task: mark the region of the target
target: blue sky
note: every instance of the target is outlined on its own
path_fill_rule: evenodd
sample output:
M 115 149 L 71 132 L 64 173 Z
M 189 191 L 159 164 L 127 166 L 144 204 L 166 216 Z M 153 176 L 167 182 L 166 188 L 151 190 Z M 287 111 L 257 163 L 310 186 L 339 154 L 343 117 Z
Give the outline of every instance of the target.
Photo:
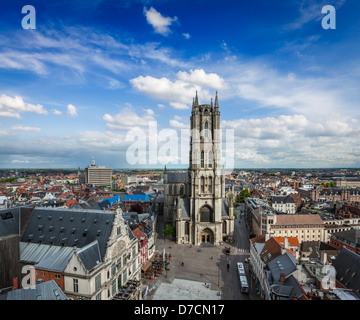
M 0 28 L 0 168 L 75 168 L 88 166 L 93 156 L 98 164 L 116 168 L 139 167 L 163 167 L 166 161 L 169 167 L 187 167 L 180 161 L 181 151 L 166 159 L 158 157 L 155 164 L 131 165 L 126 155 L 136 128 L 144 133 L 148 150 L 155 140 L 148 130 L 149 122 L 156 121 L 158 130 L 179 130 L 188 128 L 193 95 L 198 91 L 200 103 L 209 103 L 218 91 L 223 130 L 234 129 L 234 166 L 239 168 L 304 167 L 359 167 L 360 142 L 359 110 L 360 40 L 360 3 L 355 0 L 318 0 L 276 1 L 254 0 L 235 1 L 199 0 L 191 1 L 149 0 L 117 1 L 113 0 L 81 1 L 29 1 L 36 11 L 36 30 L 23 29 L 21 23 L 24 16 L 21 12 L 24 1 L 1 1 Z M 326 14 L 320 13 L 324 5 L 333 5 L 336 10 L 336 29 L 323 30 L 320 22 Z M 158 150 L 167 142 L 158 141 Z

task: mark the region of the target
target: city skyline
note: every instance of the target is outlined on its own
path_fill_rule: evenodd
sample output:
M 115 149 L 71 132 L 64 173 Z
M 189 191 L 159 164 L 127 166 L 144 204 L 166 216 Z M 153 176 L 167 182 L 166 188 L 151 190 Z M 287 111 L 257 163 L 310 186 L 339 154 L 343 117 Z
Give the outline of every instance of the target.
M 126 159 L 126 152 L 132 142 L 126 141 L 127 134 L 136 127 L 146 132 L 150 122 L 156 122 L 159 130 L 169 129 L 178 131 L 189 128 L 192 100 L 197 90 L 200 104 L 208 104 L 218 91 L 222 129 L 233 129 L 235 145 L 234 168 L 352 168 L 360 166 L 359 123 L 359 44 L 357 40 L 360 30 L 357 14 L 360 10 L 360 4 L 354 1 L 272 1 L 158 1 L 94 1 L 90 3 L 78 0 L 58 3 L 30 1 L 36 10 L 36 30 L 26 30 L 21 27 L 23 2 L 13 1 L 2 4 L 0 45 L 0 168 L 85 168 L 95 158 L 97 164 L 117 168 L 163 168 L 164 164 L 129 165 Z M 336 10 L 336 30 L 324 30 L 320 22 L 325 15 L 320 11 L 324 5 L 333 5 Z M 188 167 L 168 162 L 167 168 Z

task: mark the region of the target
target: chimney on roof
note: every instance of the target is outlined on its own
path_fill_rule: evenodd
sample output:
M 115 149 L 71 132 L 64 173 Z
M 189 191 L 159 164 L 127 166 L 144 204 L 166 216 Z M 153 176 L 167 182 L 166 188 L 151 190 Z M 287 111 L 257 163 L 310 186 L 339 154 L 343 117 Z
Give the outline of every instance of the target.
M 270 239 L 270 235 L 267 231 L 265 234 L 265 241 L 268 241 Z
M 327 253 L 325 251 L 321 251 L 320 258 L 321 263 L 324 265 L 328 264 L 327 263 Z
M 280 273 L 280 283 L 281 283 L 285 282 L 286 278 L 286 274 L 284 273 Z
M 13 287 L 14 289 L 12 290 L 17 290 L 18 288 L 18 278 L 16 277 L 17 278 L 13 278 Z
M 281 247 L 281 255 L 284 255 L 286 252 L 286 248 L 285 247 Z
M 284 245 L 285 249 L 289 249 L 289 242 L 287 237 L 284 237 Z

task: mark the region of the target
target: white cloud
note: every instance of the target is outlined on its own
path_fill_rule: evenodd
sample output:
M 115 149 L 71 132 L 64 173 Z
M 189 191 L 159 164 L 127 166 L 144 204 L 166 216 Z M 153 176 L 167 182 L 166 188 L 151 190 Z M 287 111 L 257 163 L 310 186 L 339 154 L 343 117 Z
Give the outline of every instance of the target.
M 239 166 L 244 165 L 281 167 L 318 166 L 331 165 L 336 166 L 353 165 L 357 164 L 356 151 L 360 134 L 360 127 L 356 127 L 353 123 L 349 122 L 329 120 L 320 123 L 305 116 L 296 114 L 291 116 L 283 115 L 276 117 L 267 117 L 260 119 L 256 118 L 250 119 L 241 119 L 230 121 L 222 121 L 222 128 L 225 129 L 229 128 L 234 129 L 235 137 L 235 154 L 236 162 Z M 346 145 L 342 142 L 347 141 Z
M 62 115 L 62 112 L 56 109 L 54 109 L 52 110 L 54 115 Z
M 154 114 L 153 110 L 149 109 L 145 110 L 145 113 L 141 116 L 137 115 L 132 109 L 131 107 L 127 107 L 123 109 L 118 113 L 114 116 L 108 114 L 104 114 L 103 119 L 107 122 L 106 127 L 110 130 L 129 130 L 138 127 L 148 127 L 150 121 L 155 121 Z
M 108 88 L 114 90 L 123 88 L 126 86 L 123 83 L 115 79 L 111 78 L 109 78 Z
M 11 163 L 16 163 L 14 164 L 21 163 L 30 163 L 30 161 L 28 160 L 12 160 Z
M 6 117 L 21 118 L 20 114 L 24 112 L 34 112 L 38 114 L 48 114 L 47 110 L 45 110 L 43 106 L 39 104 L 35 105 L 24 102 L 23 98 L 18 96 L 12 97 L 3 94 L 1 95 L 0 96 L 0 117 Z
M 186 124 L 179 121 L 175 119 L 171 119 L 173 120 L 170 120 L 170 124 L 173 128 L 178 129 L 189 129 L 189 124 Z
M 156 105 L 160 108 L 166 108 L 166 106 L 162 104 L 161 104 Z
M 67 107 L 67 113 L 72 117 L 77 117 L 78 115 L 76 107 L 71 104 L 70 103 Z
M 191 35 L 188 33 L 184 33 L 182 34 L 186 39 L 190 39 Z
M 24 131 L 39 132 L 41 131 L 41 129 L 36 127 L 22 126 L 14 126 L 13 125 L 12 130 Z
M 191 109 L 190 108 L 187 104 L 175 102 L 170 102 L 170 105 L 175 109 L 183 110 L 187 109 Z
M 174 109 L 189 109 L 196 91 L 199 93 L 199 98 L 206 100 L 210 100 L 211 96 L 207 88 L 215 89 L 226 89 L 226 82 L 221 77 L 214 73 L 207 73 L 202 69 L 195 69 L 188 72 L 183 72 L 181 71 L 176 74 L 178 80 L 172 81 L 166 77 L 158 78 L 150 76 L 140 76 L 130 80 L 132 86 L 142 92 L 156 99 L 168 102 Z
M 218 89 L 224 89 L 226 86 L 224 79 L 223 79 L 218 75 L 214 73 L 207 73 L 202 69 L 197 69 L 193 70 L 190 70 L 190 72 L 179 71 L 177 75 L 178 79 L 188 83 L 199 84 L 197 85 Z
M 155 32 L 160 34 L 164 36 L 167 36 L 171 31 L 169 27 L 170 27 L 173 22 L 177 20 L 177 17 L 171 18 L 162 16 L 157 10 L 152 7 L 149 10 L 144 7 L 143 11 L 146 17 L 148 23 L 152 25 L 154 29 Z

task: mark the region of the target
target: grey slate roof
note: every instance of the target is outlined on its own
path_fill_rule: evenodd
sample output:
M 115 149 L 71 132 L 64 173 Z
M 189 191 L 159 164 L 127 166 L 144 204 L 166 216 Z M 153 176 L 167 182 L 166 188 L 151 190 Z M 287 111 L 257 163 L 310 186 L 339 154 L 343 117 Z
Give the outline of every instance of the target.
M 188 181 L 188 172 L 168 172 L 167 175 L 167 179 L 168 183 L 187 183 Z
M 71 257 L 73 253 L 73 249 L 68 247 L 64 247 L 59 250 L 55 253 L 46 257 L 46 258 L 41 260 L 40 262 L 35 265 L 35 269 L 46 270 L 57 272 L 63 272 Z
M 97 240 L 95 240 L 95 241 L 84 247 L 80 249 L 77 249 L 77 253 L 85 268 L 89 271 L 102 261 L 100 254 L 100 252 L 99 245 Z
M 267 265 L 271 272 L 273 281 L 277 283 L 280 279 L 280 274 L 284 272 L 287 276 L 288 275 L 295 271 L 297 262 L 295 258 L 290 254 L 287 251 L 286 253 L 275 258 L 267 264 Z
M 35 208 L 20 241 L 47 244 L 57 246 L 71 247 L 76 246 L 81 248 L 94 241 L 98 240 L 102 259 L 105 255 L 107 242 L 112 230 L 113 222 L 115 217 L 114 213 L 109 213 L 105 211 L 64 209 Z
M 332 265 L 336 271 L 336 279 L 346 287 L 352 289 L 354 289 L 356 294 L 360 297 L 360 255 L 357 254 L 346 248 L 343 248 L 337 256 Z
M 295 203 L 294 198 L 290 196 L 272 196 L 271 198 L 271 202 L 274 203 Z
M 229 210 L 228 199 L 226 198 L 222 200 L 222 209 L 221 216 L 224 217 L 229 217 Z
M 334 236 L 343 240 L 345 240 L 350 241 L 353 245 L 355 244 L 360 245 L 360 230 L 358 229 L 351 229 L 349 230 L 336 233 L 333 234 Z
M 181 218 L 190 218 L 190 199 L 188 198 L 180 198 L 181 212 Z
M 296 297 L 299 298 L 304 294 L 301 289 L 299 285 L 293 275 L 291 275 L 282 283 L 277 283 L 272 286 L 272 291 L 278 296 L 279 300 L 291 300 L 294 294 L 296 294 Z
M 52 281 L 43 282 L 36 285 L 35 289 L 21 289 L 15 290 L 8 292 L 7 296 L 7 300 L 68 300 L 66 296 L 59 287 L 54 280 L 50 280 Z
M 59 255 L 66 256 L 69 252 L 71 253 L 73 249 L 72 247 L 64 247 L 60 246 L 48 245 L 36 243 L 20 242 L 20 261 L 25 262 L 32 264 L 37 264 L 39 262 L 59 253 Z
M 30 212 L 31 209 L 32 211 L 32 206 L 25 206 L 21 207 L 18 207 L 6 209 L 1 209 L 0 212 L 0 237 L 5 236 L 11 234 L 19 234 L 19 214 L 21 217 L 20 223 L 22 226 L 23 222 L 21 219 L 25 221 L 25 218 L 26 214 Z

